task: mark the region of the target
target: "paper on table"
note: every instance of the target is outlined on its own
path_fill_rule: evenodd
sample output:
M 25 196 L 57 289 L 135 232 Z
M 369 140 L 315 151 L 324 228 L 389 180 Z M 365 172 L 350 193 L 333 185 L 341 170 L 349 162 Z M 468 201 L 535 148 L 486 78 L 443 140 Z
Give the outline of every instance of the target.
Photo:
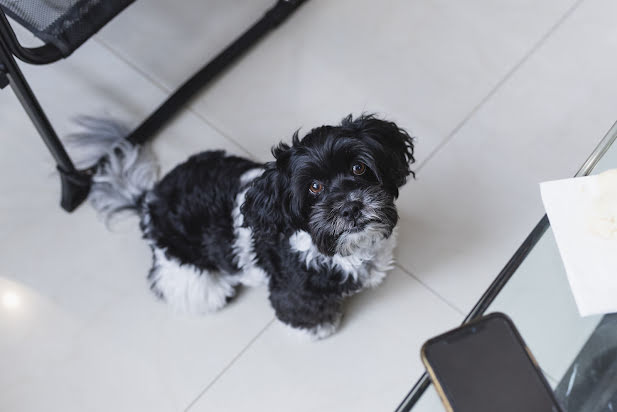
M 604 229 L 609 227 L 611 219 L 597 214 L 606 209 L 606 199 L 611 199 L 613 194 L 617 193 L 617 175 L 599 175 L 541 183 L 540 188 L 543 201 L 579 312 L 583 316 L 617 312 L 617 241 L 610 230 L 603 232 L 597 229 L 599 221 Z M 613 179 L 615 185 L 612 190 L 606 183 L 608 178 Z M 614 191 L 607 197 L 603 190 Z M 613 212 L 617 217 L 617 209 Z

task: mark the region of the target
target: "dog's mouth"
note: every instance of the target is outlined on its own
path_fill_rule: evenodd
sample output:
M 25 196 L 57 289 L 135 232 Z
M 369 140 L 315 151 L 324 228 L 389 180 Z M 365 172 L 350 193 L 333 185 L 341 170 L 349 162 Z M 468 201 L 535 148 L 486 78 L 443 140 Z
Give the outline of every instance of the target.
M 347 233 L 357 233 L 361 232 L 365 230 L 366 226 L 367 225 L 363 224 L 361 225 L 356 225 L 345 231 Z
M 352 222 L 348 223 L 346 228 L 339 233 L 339 235 L 345 233 L 349 234 L 358 233 L 366 231 L 370 224 L 381 223 L 376 219 L 370 219 L 362 218 Z
M 334 228 L 333 233 L 335 236 L 339 236 L 345 234 L 359 233 L 365 231 L 370 222 L 370 220 L 363 217 L 359 217 L 359 218 L 352 221 L 340 219 L 336 221 L 332 224 L 333 228 Z
M 367 226 L 365 225 L 358 225 L 345 230 L 341 232 L 336 234 L 335 236 L 338 237 L 349 235 L 353 235 L 360 234 L 366 231 Z

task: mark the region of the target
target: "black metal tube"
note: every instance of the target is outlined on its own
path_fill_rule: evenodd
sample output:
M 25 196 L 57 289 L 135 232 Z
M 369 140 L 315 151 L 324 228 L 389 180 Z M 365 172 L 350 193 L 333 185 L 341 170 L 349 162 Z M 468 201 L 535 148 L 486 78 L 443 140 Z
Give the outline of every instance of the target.
M 484 313 L 532 250 L 550 226 L 551 225 L 546 214 L 542 218 L 497 276 L 461 324 L 465 324 L 484 314 Z M 617 121 L 609 130 L 600 143 L 576 174 L 575 177 L 586 176 L 590 174 L 597 164 L 600 159 L 617 138 Z M 409 411 L 428 387 L 431 384 L 426 371 L 420 378 L 399 406 L 395 412 Z
M 483 315 L 488 308 L 521 264 L 549 227 L 550 225 L 546 214 L 542 218 L 515 253 L 500 272 L 461 324 L 465 324 Z
M 61 207 L 67 211 L 72 211 L 84 201 L 88 195 L 90 187 L 90 175 L 77 171 L 39 103 L 24 77 L 3 37 L 4 33 L 0 33 L 0 66 L 2 66 L 3 73 L 15 94 L 29 116 L 56 162 L 61 184 Z
M 427 372 L 424 372 L 423 374 L 413 387 L 398 407 L 395 412 L 408 412 L 413 407 L 423 394 L 430 385 L 431 383 Z
M 19 100 L 31 119 L 57 163 L 62 183 L 62 207 L 68 211 L 75 209 L 87 196 L 90 183 L 89 173 L 77 171 L 18 66 L 13 55 L 30 64 L 45 64 L 58 60 L 63 57 L 60 51 L 51 45 L 35 48 L 25 48 L 20 45 L 3 11 L 0 8 L 0 65 Z M 135 143 L 141 143 L 148 139 L 178 112 L 204 85 L 212 80 L 266 34 L 281 23 L 306 0 L 279 0 L 263 17 L 179 88 L 127 138 Z
M 199 71 L 195 74 L 181 86 L 160 106 L 132 132 L 128 139 L 135 144 L 142 143 L 157 132 L 165 123 L 173 118 L 195 94 L 237 59 L 261 38 L 271 30 L 278 26 L 306 0 L 279 0 L 264 16 Z
M 483 315 L 484 313 L 510 279 L 521 264 L 546 231 L 550 225 L 547 216 L 545 215 L 534 228 L 484 293 L 480 299 L 465 318 L 462 323 L 463 325 Z M 396 410 L 396 412 L 407 412 L 411 409 L 430 385 L 430 379 L 425 371 Z
M 5 45 L 12 54 L 21 60 L 30 64 L 46 64 L 54 62 L 61 59 L 63 56 L 60 50 L 50 44 L 34 48 L 24 48 L 19 42 L 9 23 L 4 11 L 0 8 L 0 35 L 4 41 Z
M 29 86 L 11 53 L 4 41 L 4 38 L 0 36 L 0 60 L 3 64 L 12 89 L 29 116 L 57 163 L 65 172 L 74 172 L 75 168 L 72 162 L 34 94 Z

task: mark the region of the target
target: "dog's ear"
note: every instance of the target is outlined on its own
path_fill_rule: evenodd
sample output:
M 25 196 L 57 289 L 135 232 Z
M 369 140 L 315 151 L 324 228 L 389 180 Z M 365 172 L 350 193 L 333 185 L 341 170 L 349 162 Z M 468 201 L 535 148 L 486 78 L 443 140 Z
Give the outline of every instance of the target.
M 271 150 L 277 161 L 267 163 L 263 174 L 254 180 L 246 195 L 244 203 L 241 207 L 245 220 L 245 225 L 259 228 L 266 233 L 283 233 L 289 231 L 297 219 L 298 212 L 294 206 L 292 192 L 288 170 L 288 162 L 291 149 L 289 145 L 282 143 Z
M 341 126 L 345 134 L 350 134 L 361 139 L 371 148 L 379 169 L 378 177 L 383 185 L 387 187 L 397 196 L 399 187 L 406 183 L 407 177 L 414 174 L 409 165 L 415 162 L 414 156 L 414 139 L 404 130 L 398 127 L 395 123 L 380 119 L 370 114 L 364 114 L 354 120 L 351 114 L 342 120 Z

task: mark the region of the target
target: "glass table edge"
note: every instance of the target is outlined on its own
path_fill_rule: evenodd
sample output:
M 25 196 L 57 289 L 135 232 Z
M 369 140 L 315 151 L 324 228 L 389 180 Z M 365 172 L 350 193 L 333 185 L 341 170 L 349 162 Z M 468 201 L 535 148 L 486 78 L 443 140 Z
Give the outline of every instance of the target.
M 500 292 L 550 226 L 548 218 L 545 214 L 512 256 L 462 322 L 463 325 L 483 315 L 486 310 L 495 299 Z M 617 138 L 617 122 L 615 122 L 602 139 L 575 175 L 575 177 L 587 176 L 592 172 L 599 161 Z M 431 384 L 428 374 L 424 372 L 394 412 L 408 412 L 415 405 L 422 395 Z

